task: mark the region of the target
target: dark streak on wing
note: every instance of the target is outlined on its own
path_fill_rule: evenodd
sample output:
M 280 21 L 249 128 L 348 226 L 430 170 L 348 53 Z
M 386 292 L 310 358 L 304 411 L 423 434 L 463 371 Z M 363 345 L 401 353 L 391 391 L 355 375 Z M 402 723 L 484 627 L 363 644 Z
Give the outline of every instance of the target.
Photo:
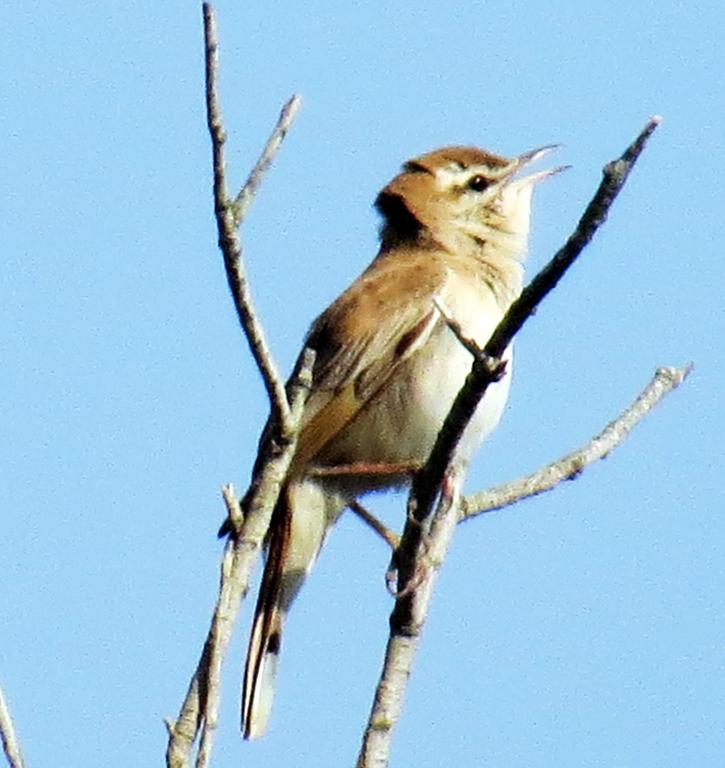
M 395 347 L 393 355 L 397 358 L 403 357 L 410 348 L 416 341 L 420 335 L 426 328 L 431 319 L 432 314 L 437 310 L 432 309 L 429 313 L 423 316 L 412 328 L 402 335 Z

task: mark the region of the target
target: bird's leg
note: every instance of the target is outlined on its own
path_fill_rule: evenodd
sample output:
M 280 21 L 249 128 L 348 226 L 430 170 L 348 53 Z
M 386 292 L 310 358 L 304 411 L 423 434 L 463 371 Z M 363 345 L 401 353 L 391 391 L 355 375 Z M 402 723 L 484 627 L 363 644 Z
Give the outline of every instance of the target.
M 352 511 L 390 546 L 391 550 L 395 551 L 399 545 L 400 541 L 400 536 L 387 527 L 383 522 L 370 512 L 356 500 L 352 500 L 347 507 Z
M 426 580 L 435 564 L 430 554 L 432 548 L 428 528 L 431 519 L 420 521 L 408 509 L 408 520 L 421 528 L 426 527 L 422 532 L 418 551 L 415 557 L 413 572 L 405 585 L 402 589 L 396 589 L 394 584 L 398 571 L 396 560 L 397 554 L 397 549 L 393 551 L 390 564 L 385 576 L 387 589 L 396 599 L 404 597 L 417 588 Z M 443 476 L 440 487 L 441 504 L 448 505 L 455 504 L 460 494 L 460 468 L 450 465 Z
M 339 464 L 328 466 L 314 466 L 307 471 L 310 476 L 321 477 L 343 477 L 353 475 L 386 477 L 397 475 L 411 475 L 420 469 L 422 465 L 418 462 L 380 463 L 372 462 L 354 462 L 347 464 Z

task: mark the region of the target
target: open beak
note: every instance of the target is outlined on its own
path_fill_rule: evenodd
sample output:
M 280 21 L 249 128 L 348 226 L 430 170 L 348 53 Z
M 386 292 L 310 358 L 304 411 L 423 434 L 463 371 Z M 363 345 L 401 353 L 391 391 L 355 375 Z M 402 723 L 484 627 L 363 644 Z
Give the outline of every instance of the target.
M 546 155 L 557 149 L 562 145 L 554 144 L 541 147 L 522 154 L 516 158 L 516 173 L 526 166 L 530 165 Z M 535 184 L 542 180 L 550 177 L 570 168 L 570 165 L 563 165 L 522 176 L 516 176 L 512 180 L 516 183 L 531 185 Z

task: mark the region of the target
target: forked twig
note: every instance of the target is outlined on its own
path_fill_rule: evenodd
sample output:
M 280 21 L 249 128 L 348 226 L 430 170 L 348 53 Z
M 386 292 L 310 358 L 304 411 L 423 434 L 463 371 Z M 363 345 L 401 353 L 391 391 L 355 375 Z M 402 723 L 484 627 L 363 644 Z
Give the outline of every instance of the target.
M 626 439 L 632 429 L 667 395 L 682 384 L 693 368 L 692 363 L 681 368 L 661 367 L 633 403 L 584 446 L 531 474 L 488 490 L 474 494 L 463 499 L 461 505 L 460 522 L 512 505 L 524 499 L 550 491 L 563 481 L 575 479 L 588 466 L 606 457 Z
M 200 736 L 195 762 L 196 768 L 206 768 L 209 764 L 217 722 L 221 666 L 242 598 L 247 593 L 251 570 L 260 550 L 280 488 L 295 450 L 297 431 L 309 390 L 314 353 L 306 348 L 301 354 L 287 388 L 283 384 L 267 346 L 261 325 L 254 311 L 244 266 L 238 228 L 260 183 L 293 119 L 300 101 L 295 97 L 285 106 L 272 134 L 246 183 L 234 202 L 229 198 L 225 173 L 224 147 L 225 139 L 217 85 L 218 49 L 214 11 L 208 2 L 203 4 L 205 46 L 207 119 L 212 145 L 215 213 L 228 282 L 244 332 L 268 393 L 271 408 L 270 425 L 242 509 L 229 486 L 224 489 L 229 521 L 234 533 L 227 542 L 222 560 L 219 594 L 206 641 L 176 722 L 167 721 L 168 739 L 166 758 L 168 768 L 189 768 L 193 743 Z
M 289 426 L 290 413 L 282 379 L 275 364 L 262 327 L 255 312 L 242 254 L 242 248 L 238 230 L 264 175 L 281 145 L 300 105 L 300 98 L 294 95 L 283 108 L 274 129 L 250 175 L 234 201 L 228 193 L 224 147 L 226 138 L 218 92 L 218 44 L 214 11 L 210 3 L 203 3 L 205 47 L 206 99 L 207 122 L 212 144 L 214 203 L 220 249 L 223 255 L 227 278 L 240 322 L 269 397 L 272 415 L 286 430 Z

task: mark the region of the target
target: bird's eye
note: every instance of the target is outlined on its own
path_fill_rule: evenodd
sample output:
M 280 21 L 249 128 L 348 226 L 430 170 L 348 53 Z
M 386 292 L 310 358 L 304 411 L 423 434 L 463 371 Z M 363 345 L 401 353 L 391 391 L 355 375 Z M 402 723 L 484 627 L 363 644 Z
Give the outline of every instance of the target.
M 481 192 L 485 190 L 489 185 L 489 180 L 483 175 L 478 174 L 470 178 L 468 182 L 468 188 L 476 192 Z

